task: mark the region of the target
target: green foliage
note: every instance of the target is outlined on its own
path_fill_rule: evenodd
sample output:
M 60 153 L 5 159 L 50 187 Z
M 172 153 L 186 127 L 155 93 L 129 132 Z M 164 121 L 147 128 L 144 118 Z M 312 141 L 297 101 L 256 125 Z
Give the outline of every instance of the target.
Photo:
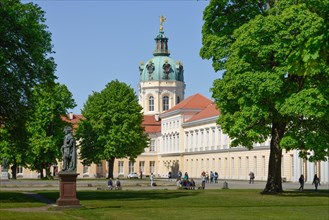
M 203 58 L 212 59 L 215 70 L 225 70 L 222 78 L 215 80 L 212 90 L 215 101 L 222 113 L 218 121 L 222 128 L 233 140 L 231 146 L 247 146 L 250 150 L 255 142 L 261 143 L 271 138 L 268 180 L 263 193 L 282 192 L 281 167 L 282 149 L 300 149 L 300 156 L 311 161 L 318 160 L 327 160 L 329 155 L 329 51 L 329 22 L 328 16 L 329 0 L 298 1 L 288 0 L 279 1 L 259 1 L 259 5 L 254 1 L 211 1 L 204 13 L 203 40 L 203 46 L 200 53 Z
M 226 70 L 222 78 L 215 81 L 212 89 L 214 98 L 222 113 L 218 121 L 226 132 L 234 139 L 232 146 L 242 145 L 252 148 L 252 142 L 262 142 L 269 138 L 273 137 L 272 129 L 275 124 L 280 124 L 282 135 L 281 147 L 288 149 L 300 149 L 303 156 L 311 160 L 326 160 L 329 154 L 329 135 L 328 131 L 329 121 L 329 27 L 328 15 L 329 1 L 293 1 L 287 0 L 274 2 L 266 5 L 267 10 L 257 10 L 257 6 L 263 8 L 264 2 L 255 6 L 255 1 L 211 1 L 204 13 L 203 40 L 203 46 L 200 53 L 203 58 L 212 59 L 215 70 Z M 310 150 L 312 156 L 305 153 Z M 242 17 L 246 19 L 233 19 Z M 248 13 L 248 19 L 244 15 Z M 243 11 L 247 9 L 250 13 Z
M 54 73 L 56 66 L 53 59 L 50 55 L 52 52 L 51 35 L 47 30 L 47 26 L 43 23 L 45 22 L 44 13 L 41 8 L 32 3 L 23 4 L 18 0 L 2 0 L 0 3 L 0 83 L 0 157 L 6 156 L 9 164 L 20 165 L 24 165 L 26 156 L 27 142 L 26 121 L 30 110 L 33 105 L 31 99 L 34 86 L 38 84 L 45 84 L 52 85 L 56 77 Z
M 2 0 L 0 4 L 0 69 L 0 122 L 5 123 L 14 115 L 20 113 L 22 107 L 28 106 L 33 86 L 39 83 L 52 83 L 56 78 L 54 74 L 55 66 L 54 59 L 48 56 L 52 52 L 51 35 L 46 29 L 44 14 L 40 7 L 31 3 L 23 4 L 18 0 Z
M 143 119 L 142 108 L 138 103 L 138 99 L 134 92 L 134 90 L 124 83 L 114 80 L 107 84 L 105 89 L 100 92 L 94 92 L 89 97 L 83 108 L 82 113 L 85 118 L 78 126 L 77 133 L 77 139 L 81 139 L 80 155 L 85 164 L 97 163 L 101 160 L 109 160 L 112 158 L 119 158 L 128 157 L 132 159 L 137 157 L 141 153 L 147 145 L 148 137 L 141 126 Z
M 33 92 L 33 107 L 29 115 L 27 123 L 28 138 L 29 149 L 27 159 L 29 168 L 32 170 L 40 170 L 45 169 L 56 163 L 56 159 L 61 159 L 60 148 L 64 135 L 63 129 L 67 123 L 63 121 L 62 116 L 66 115 L 67 109 L 71 109 L 75 107 L 75 103 L 70 92 L 65 85 L 57 84 L 53 87 L 49 87 L 46 85 L 42 85 L 36 86 Z

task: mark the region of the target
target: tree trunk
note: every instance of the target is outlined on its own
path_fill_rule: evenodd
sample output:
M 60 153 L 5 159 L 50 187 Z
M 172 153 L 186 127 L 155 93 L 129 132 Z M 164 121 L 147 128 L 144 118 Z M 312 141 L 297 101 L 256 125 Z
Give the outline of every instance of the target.
M 15 162 L 11 167 L 12 175 L 11 179 L 12 178 L 13 179 L 17 179 L 17 166 Z
M 43 169 L 41 169 L 38 171 L 40 174 L 40 179 L 43 179 L 44 177 L 43 173 Z
M 108 161 L 108 177 L 106 178 L 112 178 L 113 180 L 113 173 L 114 165 L 115 157 L 111 157 Z
M 283 192 L 282 186 L 281 169 L 281 165 L 282 151 L 280 147 L 280 142 L 283 136 L 285 128 L 285 125 L 281 123 L 273 123 L 272 128 L 272 136 L 270 146 L 270 155 L 269 162 L 268 177 L 266 186 L 262 193 L 264 194 L 281 193 Z
M 50 166 L 45 169 L 46 171 L 46 178 L 48 179 L 52 179 L 51 171 L 50 170 Z

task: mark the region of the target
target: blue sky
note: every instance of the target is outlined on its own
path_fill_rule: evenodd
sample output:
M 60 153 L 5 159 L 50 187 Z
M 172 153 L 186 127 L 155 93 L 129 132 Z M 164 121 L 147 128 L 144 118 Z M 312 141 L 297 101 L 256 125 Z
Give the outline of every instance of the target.
M 104 0 L 100 1 L 76 0 L 41 0 L 32 2 L 38 4 L 45 12 L 46 22 L 52 35 L 52 43 L 56 52 L 53 56 L 57 65 L 56 74 L 60 83 L 65 84 L 72 93 L 77 105 L 73 112 L 79 114 L 84 104 L 93 91 L 101 92 L 107 83 L 116 79 L 129 85 L 137 91 L 139 80 L 139 73 L 138 66 L 141 61 L 147 62 L 153 56 L 152 52 L 155 48 L 155 38 L 159 31 L 159 16 L 163 14 L 167 19 L 163 25 L 165 33 L 169 40 L 170 57 L 176 60 L 181 60 L 184 65 L 184 77 L 186 85 L 185 98 L 196 93 L 199 93 L 211 99 L 210 88 L 214 80 L 220 77 L 220 73 L 215 73 L 210 61 L 201 59 L 199 55 L 202 37 L 201 32 L 203 22 L 202 18 L 204 9 L 210 3 L 206 1 L 189 0 L 145 1 L 122 1 Z M 31 2 L 22 0 L 23 3 Z

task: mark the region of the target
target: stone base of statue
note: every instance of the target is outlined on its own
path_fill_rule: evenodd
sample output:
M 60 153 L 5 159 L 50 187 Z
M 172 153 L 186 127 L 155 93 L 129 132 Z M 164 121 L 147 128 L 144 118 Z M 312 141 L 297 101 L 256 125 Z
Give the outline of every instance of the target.
M 60 196 L 55 203 L 59 206 L 78 207 L 80 207 L 80 201 L 77 199 L 76 194 L 76 180 L 79 173 L 63 172 L 59 172 L 58 174 L 60 182 L 59 189 L 60 187 Z
M 9 175 L 8 170 L 4 169 L 3 169 L 1 173 L 1 180 L 8 180 L 9 179 Z

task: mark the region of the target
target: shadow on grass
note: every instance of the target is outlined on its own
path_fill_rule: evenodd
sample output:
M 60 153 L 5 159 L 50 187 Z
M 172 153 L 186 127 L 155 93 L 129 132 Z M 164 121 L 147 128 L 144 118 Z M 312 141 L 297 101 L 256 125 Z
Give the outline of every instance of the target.
M 278 194 L 278 196 L 293 197 L 325 197 L 329 198 L 329 190 L 317 190 L 319 191 L 311 190 L 306 190 L 300 191 L 296 190 L 294 191 L 284 191 L 284 193 L 280 194 Z
M 201 192 L 193 191 L 154 191 L 148 190 L 146 191 L 119 191 L 103 192 L 105 191 L 95 192 L 85 191 L 77 193 L 77 197 L 81 200 L 114 200 L 112 199 L 121 200 L 163 200 L 182 197 L 192 196 L 196 195 Z
M 77 192 L 77 198 L 81 201 L 86 200 L 84 201 L 91 200 L 118 200 L 125 201 L 148 200 L 165 200 L 175 198 L 183 197 L 194 196 L 200 193 L 202 191 L 179 191 L 181 190 L 173 191 L 169 191 L 165 190 L 161 191 L 157 190 L 148 190 L 144 191 L 81 191 Z M 56 201 L 59 197 L 59 192 L 49 191 L 44 191 L 40 192 L 36 192 L 40 195 L 51 200 Z
M 35 203 L 40 202 L 40 201 L 33 198 L 29 196 L 25 195 L 20 192 L 0 192 L 0 204 L 5 203 L 27 203 L 25 202 L 31 203 Z

